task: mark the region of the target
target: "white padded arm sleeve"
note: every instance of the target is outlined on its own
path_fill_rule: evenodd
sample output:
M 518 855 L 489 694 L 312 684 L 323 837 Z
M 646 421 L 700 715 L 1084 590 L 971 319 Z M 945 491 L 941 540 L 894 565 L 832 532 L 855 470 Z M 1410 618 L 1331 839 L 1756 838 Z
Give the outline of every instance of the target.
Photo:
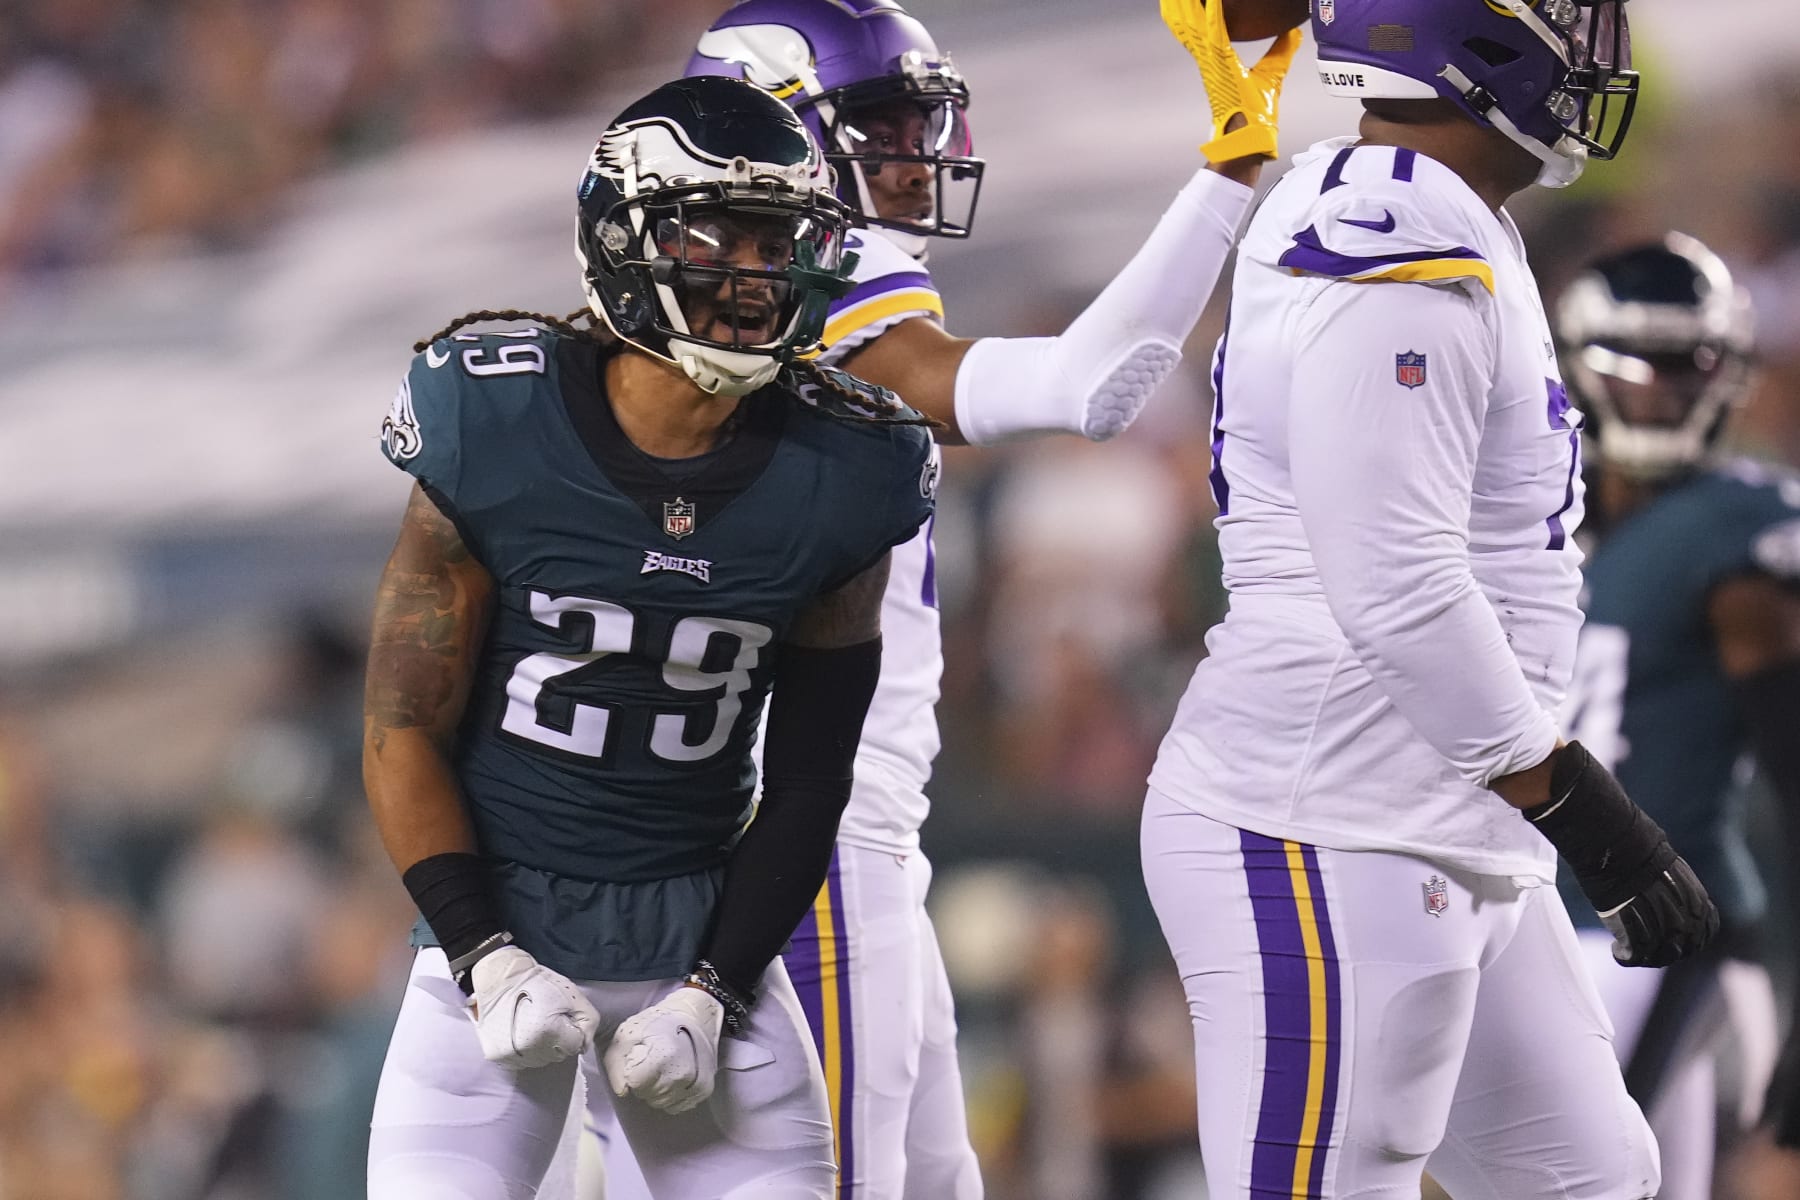
M 1296 505 L 1329 607 L 1351 648 L 1399 712 L 1469 782 L 1481 785 L 1544 760 L 1557 740 L 1555 721 L 1535 700 L 1493 607 L 1471 572 L 1469 528 L 1477 454 L 1482 438 L 1497 347 L 1485 300 L 1460 289 L 1402 284 L 1334 284 L 1300 314 L 1293 332 L 1297 353 L 1290 395 L 1289 462 Z M 1428 355 L 1430 382 L 1410 390 L 1395 382 L 1395 346 L 1415 347 Z
M 1027 435 L 1070 431 L 1100 442 L 1129 427 L 1153 391 L 1180 361 L 1181 347 L 1199 319 L 1233 245 L 1253 195 L 1250 188 L 1203 169 L 1180 192 L 1137 254 L 1061 336 L 1050 338 L 988 338 L 971 345 L 955 380 L 955 412 L 959 430 L 970 444 L 983 445 Z

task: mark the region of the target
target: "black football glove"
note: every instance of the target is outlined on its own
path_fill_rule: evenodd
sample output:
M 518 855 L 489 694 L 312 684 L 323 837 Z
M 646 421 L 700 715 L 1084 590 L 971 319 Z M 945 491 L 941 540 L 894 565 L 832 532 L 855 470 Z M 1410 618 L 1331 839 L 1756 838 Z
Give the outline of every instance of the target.
M 1615 777 L 1576 741 L 1555 750 L 1551 761 L 1550 800 L 1523 813 L 1569 863 L 1581 888 L 1615 938 L 1612 951 L 1616 960 L 1627 966 L 1664 967 L 1703 948 L 1718 931 L 1719 913 L 1693 871 L 1671 846 L 1662 828 L 1629 798 Z

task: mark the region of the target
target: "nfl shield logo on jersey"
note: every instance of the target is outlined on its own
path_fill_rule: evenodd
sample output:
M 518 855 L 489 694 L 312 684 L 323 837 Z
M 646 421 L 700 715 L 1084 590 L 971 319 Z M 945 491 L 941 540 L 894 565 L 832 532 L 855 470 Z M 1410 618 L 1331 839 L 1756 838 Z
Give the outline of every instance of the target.
M 1396 355 L 1396 378 L 1398 383 L 1409 389 L 1414 389 L 1424 385 L 1427 378 L 1427 355 L 1409 351 Z
M 1335 19 L 1335 0 L 1316 0 L 1316 15 L 1322 25 L 1331 25 Z
M 1433 917 L 1441 916 L 1449 905 L 1446 881 L 1441 877 L 1434 875 L 1422 885 L 1426 912 Z
M 684 538 L 695 531 L 696 513 L 695 505 L 678 496 L 673 500 L 664 502 L 663 507 L 664 518 L 663 525 L 665 533 L 669 536 L 678 540 Z

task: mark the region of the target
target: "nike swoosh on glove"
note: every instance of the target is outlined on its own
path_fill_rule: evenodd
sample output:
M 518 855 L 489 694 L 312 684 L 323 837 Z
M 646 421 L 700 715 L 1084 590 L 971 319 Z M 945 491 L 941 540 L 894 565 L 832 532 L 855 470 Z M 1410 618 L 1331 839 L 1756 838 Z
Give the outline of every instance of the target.
M 718 1064 L 718 1048 L 724 1013 L 719 1001 L 698 988 L 684 986 L 656 1005 L 641 1011 L 621 1024 L 602 1058 L 612 1091 L 621 1098 L 630 1095 L 663 1112 L 675 1115 L 692 1109 L 712 1096 Z
M 543 1067 L 587 1050 L 600 1020 L 596 1010 L 571 980 L 537 962 L 527 951 L 508 945 L 479 959 L 471 969 L 476 1027 L 483 1054 L 490 1061 L 513 1070 Z

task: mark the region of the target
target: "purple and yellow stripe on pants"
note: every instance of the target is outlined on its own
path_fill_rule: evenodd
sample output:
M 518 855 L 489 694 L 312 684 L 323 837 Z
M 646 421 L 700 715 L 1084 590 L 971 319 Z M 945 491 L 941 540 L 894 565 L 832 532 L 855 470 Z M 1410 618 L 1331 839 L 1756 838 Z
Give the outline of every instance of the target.
M 1339 965 L 1315 846 L 1239 831 L 1257 933 L 1263 981 L 1265 1030 L 1262 1085 L 1252 1158 L 1250 1195 L 1257 1200 L 1316 1200 L 1324 1195 L 1323 1180 L 1333 1137 L 1341 1054 L 1341 994 Z
M 850 973 L 852 947 L 845 919 L 840 857 L 834 849 L 827 880 L 793 938 L 783 960 L 810 1026 L 826 1080 L 838 1168 L 837 1195 L 848 1196 L 855 1179 L 853 1098 L 855 1081 L 855 1064 Z

